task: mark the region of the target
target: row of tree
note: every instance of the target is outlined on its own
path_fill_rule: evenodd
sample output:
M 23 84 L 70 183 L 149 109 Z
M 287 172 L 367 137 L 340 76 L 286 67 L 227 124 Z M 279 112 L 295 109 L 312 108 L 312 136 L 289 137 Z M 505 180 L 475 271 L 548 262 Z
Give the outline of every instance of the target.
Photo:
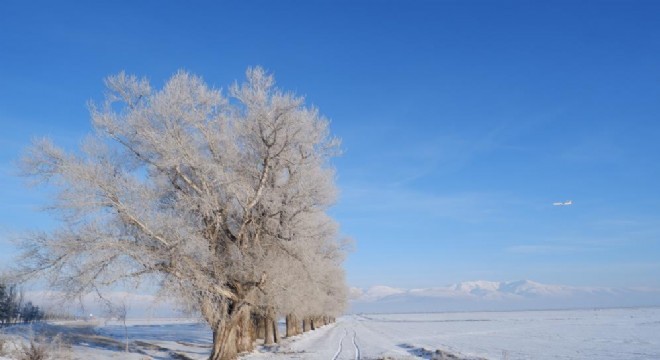
M 0 325 L 5 326 L 20 323 L 28 323 L 37 322 L 45 319 L 45 313 L 38 306 L 34 306 L 30 301 L 24 302 L 24 297 L 21 291 L 19 291 L 17 286 L 0 283 Z
M 236 358 L 238 352 L 252 350 L 254 339 L 263 335 L 267 344 L 277 340 L 275 320 L 286 316 L 288 336 L 330 321 L 345 309 L 347 293 L 342 265 L 346 244 L 338 236 L 338 226 L 325 212 L 335 199 L 334 171 L 328 160 L 338 153 L 339 141 L 330 135 L 329 122 L 300 98 L 275 88 L 273 77 L 258 68 L 247 70 L 247 82 L 230 88 L 228 97 L 206 85 L 200 78 L 180 71 L 159 90 L 153 90 L 148 81 L 121 73 L 108 78 L 105 103 L 90 105 L 94 132 L 83 144 L 80 151 L 67 152 L 46 140 L 35 141 L 22 162 L 24 175 L 56 187 L 57 196 L 52 207 L 65 223 L 58 231 L 28 235 L 23 243 L 24 254 L 14 275 L 21 278 L 47 273 L 52 285 L 73 297 L 119 284 L 138 286 L 145 281 L 158 285 L 160 296 L 178 301 L 182 308 L 200 313 L 213 330 L 212 360 Z

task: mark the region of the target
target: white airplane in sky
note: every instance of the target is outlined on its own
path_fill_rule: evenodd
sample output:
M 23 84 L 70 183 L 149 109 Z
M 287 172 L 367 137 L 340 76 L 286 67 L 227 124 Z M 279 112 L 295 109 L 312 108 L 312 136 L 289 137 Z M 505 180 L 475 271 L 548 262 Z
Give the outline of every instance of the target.
M 556 206 L 569 206 L 573 204 L 572 200 L 567 200 L 569 201 L 561 202 L 554 202 L 553 205 Z

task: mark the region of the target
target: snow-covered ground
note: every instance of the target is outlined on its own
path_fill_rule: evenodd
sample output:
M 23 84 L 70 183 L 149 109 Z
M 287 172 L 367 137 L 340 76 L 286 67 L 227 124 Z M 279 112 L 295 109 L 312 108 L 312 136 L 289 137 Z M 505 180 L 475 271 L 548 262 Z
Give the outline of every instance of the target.
M 582 310 L 507 312 L 411 314 L 355 315 L 344 317 L 337 324 L 285 345 L 279 349 L 282 354 L 254 354 L 244 358 L 249 360 L 298 358 L 303 359 L 332 359 L 342 343 L 341 351 L 337 359 L 355 359 L 358 348 L 361 360 L 385 357 L 402 358 L 417 357 L 432 358 L 436 350 L 442 350 L 466 359 L 576 359 L 660 359 L 660 308 L 642 308 L 638 309 Z
M 185 358 L 179 355 L 183 355 L 191 359 L 207 359 L 209 354 L 212 341 L 211 329 L 206 324 L 193 319 L 142 319 L 128 321 L 125 329 L 123 323 L 115 321 L 105 322 L 103 326 L 99 326 L 98 333 L 124 343 L 127 334 L 131 347 L 155 358 Z
M 554 359 L 638 359 L 660 359 L 660 308 L 639 308 L 633 309 L 528 311 L 514 312 L 482 312 L 411 314 L 368 314 L 343 316 L 336 323 L 302 335 L 283 340 L 281 344 L 269 348 L 259 347 L 255 352 L 243 356 L 242 360 L 291 359 L 370 359 L 389 358 L 400 359 L 423 358 L 427 359 L 438 358 L 437 350 L 457 356 L 461 359 Z M 209 328 L 202 324 L 189 320 L 154 320 L 130 321 L 127 325 L 131 354 L 123 353 L 124 329 L 122 324 L 101 322 L 93 324 L 64 323 L 41 326 L 36 331 L 64 332 L 66 339 L 73 342 L 73 359 L 143 359 L 147 358 L 166 359 L 206 359 L 209 353 L 211 340 Z M 6 330 L 12 336 L 24 336 L 27 330 L 20 328 Z
M 29 326 L 23 325 L 14 326 L 4 329 L 0 335 L 5 338 L 10 350 L 19 348 L 21 341 L 24 345 L 31 338 L 41 335 L 50 339 L 59 333 L 64 344 L 69 344 L 70 348 L 65 350 L 65 354 L 55 358 L 65 358 L 75 360 L 96 359 L 100 360 L 115 359 L 138 360 L 153 359 L 191 359 L 198 360 L 207 359 L 210 352 L 211 332 L 207 326 L 193 319 L 143 319 L 127 321 L 125 328 L 122 322 L 98 320 L 92 321 L 67 321 L 37 324 Z M 125 352 L 126 336 L 128 334 L 129 352 Z M 1 355 L 0 360 L 5 360 Z

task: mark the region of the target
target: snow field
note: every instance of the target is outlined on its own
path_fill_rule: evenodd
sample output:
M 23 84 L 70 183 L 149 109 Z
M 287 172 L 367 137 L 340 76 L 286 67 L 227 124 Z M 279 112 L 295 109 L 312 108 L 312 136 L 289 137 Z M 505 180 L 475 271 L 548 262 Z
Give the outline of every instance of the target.
M 442 358 L 435 351 L 443 351 L 448 359 L 450 354 L 460 359 L 520 360 L 525 359 L 545 360 L 556 359 L 571 360 L 594 359 L 610 360 L 619 359 L 639 360 L 646 359 L 660 359 L 660 311 L 657 307 L 636 309 L 582 310 L 461 313 L 349 315 L 339 319 L 337 323 L 286 342 L 277 347 L 245 356 L 243 360 L 280 359 L 420 359 Z
M 380 329 L 384 333 L 396 338 L 401 343 L 410 345 L 414 348 L 439 349 L 467 357 L 480 357 L 496 360 L 505 358 L 509 360 L 526 359 L 660 359 L 660 312 L 658 308 L 639 309 L 503 312 L 385 315 L 366 315 L 355 318 L 366 326 Z
M 660 308 L 629 309 L 499 312 L 392 314 L 365 314 L 344 316 L 335 323 L 304 334 L 285 339 L 273 346 L 258 346 L 254 352 L 242 356 L 241 360 L 323 359 L 327 360 L 408 359 L 433 359 L 442 358 L 436 351 L 445 352 L 446 359 L 533 360 L 577 360 L 588 359 L 611 360 L 618 359 L 635 360 L 660 359 Z M 152 319 L 127 322 L 128 335 L 132 353 L 127 354 L 123 351 L 125 332 L 124 326 L 114 322 L 91 324 L 69 323 L 35 325 L 35 332 L 62 332 L 64 337 L 72 343 L 73 359 L 116 359 L 141 360 L 147 358 L 163 359 L 184 358 L 205 360 L 210 352 L 211 336 L 210 330 L 205 324 L 189 320 L 177 320 Z M 30 329 L 20 326 L 5 329 L 6 335 L 14 338 L 24 338 Z

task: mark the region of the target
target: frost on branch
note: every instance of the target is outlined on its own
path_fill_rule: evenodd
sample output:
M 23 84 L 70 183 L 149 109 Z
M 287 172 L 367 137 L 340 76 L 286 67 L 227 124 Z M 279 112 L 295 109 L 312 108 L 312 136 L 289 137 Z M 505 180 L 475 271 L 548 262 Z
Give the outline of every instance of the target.
M 89 105 L 94 131 L 77 152 L 67 153 L 47 140 L 35 141 L 22 160 L 22 171 L 30 180 L 54 186 L 57 194 L 50 209 L 62 220 L 62 227 L 49 233 L 35 233 L 24 239 L 22 266 L 15 271 L 17 278 L 46 275 L 53 287 L 74 297 L 121 283 L 138 286 L 145 281 L 159 285 L 161 296 L 178 299 L 182 308 L 199 312 L 213 330 L 214 348 L 210 359 L 229 359 L 251 348 L 260 323 L 285 315 L 299 323 L 303 319 L 330 319 L 343 311 L 347 292 L 341 266 L 345 251 L 338 239 L 338 227 L 325 212 L 335 199 L 334 172 L 328 160 L 338 153 L 339 141 L 330 135 L 329 124 L 316 109 L 304 106 L 304 99 L 277 89 L 273 77 L 259 68 L 247 70 L 247 82 L 231 87 L 228 96 L 206 86 L 201 78 L 182 71 L 175 74 L 160 90 L 152 89 L 147 80 L 121 73 L 106 80 L 106 102 Z

